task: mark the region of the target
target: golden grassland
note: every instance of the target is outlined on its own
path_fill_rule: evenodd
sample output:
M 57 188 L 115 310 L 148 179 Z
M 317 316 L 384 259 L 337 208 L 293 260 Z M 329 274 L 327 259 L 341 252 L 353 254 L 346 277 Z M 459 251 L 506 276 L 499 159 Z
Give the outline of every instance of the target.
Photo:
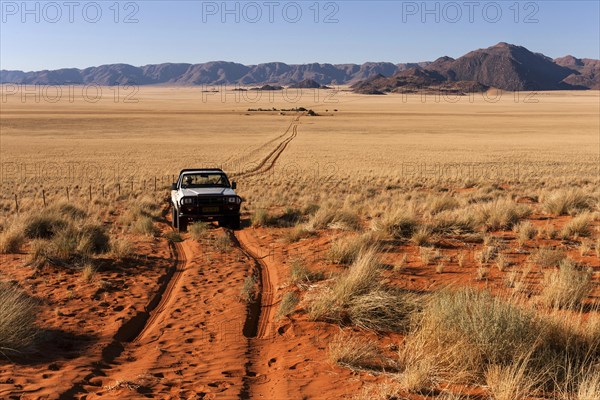
M 89 261 L 104 253 L 117 260 L 131 251 L 128 235 L 157 236 L 155 223 L 172 177 L 182 168 L 221 166 L 238 181 L 245 217 L 253 225 L 272 233 L 282 247 L 307 242 L 306 251 L 323 250 L 324 257 L 313 263 L 310 253 L 290 261 L 290 283 L 277 316 L 283 318 L 300 308 L 311 320 L 342 326 L 344 330 L 327 348 L 332 363 L 358 371 L 383 372 L 387 382 L 367 387 L 356 398 L 399 398 L 405 393 L 462 399 L 453 384 L 478 397 L 483 392 L 497 400 L 537 397 L 571 400 L 591 400 L 600 396 L 599 229 L 600 92 L 494 93 L 453 98 L 416 95 L 363 96 L 346 91 L 308 90 L 291 93 L 204 92 L 198 88 L 143 87 L 135 94 L 139 102 L 129 103 L 107 96 L 94 104 L 78 99 L 53 103 L 7 96 L 0 114 L 2 174 L 0 249 L 3 253 L 28 252 L 29 265 L 77 263 L 84 278 L 95 274 Z M 391 357 L 369 336 L 359 332 L 401 335 Z M 0 311 L 0 333 L 11 345 L 20 334 L 9 329 L 18 314 Z M 31 302 L 11 289 L 2 294 L 26 314 Z M 190 234 L 195 241 L 206 234 L 206 224 L 191 225 Z M 249 299 L 255 283 L 250 276 L 241 291 Z M 35 215 L 43 207 L 42 188 L 49 204 L 43 218 Z M 314 110 L 319 116 L 288 110 L 298 107 Z M 222 252 L 231 245 L 223 235 Z M 80 217 L 70 203 L 84 210 Z M 182 240 L 176 234 L 166 240 Z

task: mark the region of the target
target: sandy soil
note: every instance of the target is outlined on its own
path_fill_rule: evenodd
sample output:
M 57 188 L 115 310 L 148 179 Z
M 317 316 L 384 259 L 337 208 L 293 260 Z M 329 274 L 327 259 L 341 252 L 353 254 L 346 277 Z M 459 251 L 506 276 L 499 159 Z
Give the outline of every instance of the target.
M 94 283 L 81 282 L 81 276 L 50 267 L 39 270 L 23 267 L 25 254 L 2 255 L 2 280 L 13 280 L 42 302 L 41 326 L 47 335 L 36 354 L 0 360 L 0 398 L 92 399 L 96 398 L 317 399 L 350 398 L 369 385 L 385 382 L 385 373 L 350 370 L 330 363 L 327 353 L 328 343 L 341 329 L 336 325 L 308 320 L 303 300 L 289 317 L 276 316 L 283 294 L 300 290 L 289 282 L 289 261 L 302 256 L 310 269 L 334 272 L 343 268 L 326 262 L 325 254 L 333 239 L 353 233 L 332 229 L 321 230 L 315 236 L 290 244 L 283 240 L 288 228 L 245 228 L 235 233 L 213 225 L 204 239 L 197 243 L 184 233 L 182 242 L 171 245 L 162 237 L 150 241 L 134 237 L 136 258 L 115 264 L 108 260 Z M 539 104 L 514 103 L 514 98 L 500 102 L 426 104 L 399 101 L 399 97 L 365 97 L 342 92 L 334 105 L 305 100 L 323 116 L 313 118 L 288 112 L 247 112 L 247 108 L 269 105 L 280 109 L 291 105 L 284 100 L 256 104 L 201 101 L 197 89 L 146 88 L 140 104 L 21 104 L 15 101 L 2 108 L 1 139 L 3 163 L 31 163 L 42 153 L 44 160 L 104 165 L 130 160 L 138 177 L 168 176 L 191 164 L 226 164 L 241 183 L 241 193 L 259 205 L 266 195 L 249 187 L 268 180 L 271 192 L 284 191 L 292 173 L 284 173 L 283 165 L 300 165 L 301 173 L 315 160 L 332 166 L 335 179 L 397 179 L 401 162 L 418 163 L 425 159 L 448 163 L 460 161 L 516 163 L 528 153 L 527 166 L 536 165 L 538 178 L 555 170 L 565 179 L 575 175 L 593 178 L 597 150 L 597 92 L 539 94 Z M 442 274 L 420 262 L 418 246 L 389 242 L 384 261 L 393 266 L 406 254 L 408 263 L 402 271 L 384 271 L 387 282 L 422 294 L 444 286 L 470 284 L 503 294 L 507 272 L 492 268 L 487 279 L 477 281 L 474 254 L 482 245 L 461 243 L 448 236 L 441 243 L 448 261 Z M 575 244 L 538 240 L 523 247 L 560 246 L 573 258 L 595 269 L 595 289 L 589 301 L 600 301 L 599 276 L 600 262 L 592 251 L 582 257 Z M 395 334 L 378 334 L 347 328 L 376 341 L 390 357 L 402 336 Z M 507 245 L 510 265 L 522 265 L 528 256 L 511 248 L 515 233 L 500 231 L 493 234 Z M 256 301 L 246 304 L 239 291 L 249 275 L 258 276 Z M 559 229 L 571 218 L 533 215 L 529 219 L 536 227 L 549 223 Z M 534 297 L 543 274 L 532 270 L 529 287 Z M 214 245 L 225 234 L 231 242 L 224 250 Z M 465 266 L 458 267 L 458 252 L 468 252 Z M 168 219 L 158 223 L 163 233 L 170 230 Z M 480 389 L 473 389 L 473 399 L 484 399 Z M 423 399 L 428 397 L 406 393 L 406 399 Z

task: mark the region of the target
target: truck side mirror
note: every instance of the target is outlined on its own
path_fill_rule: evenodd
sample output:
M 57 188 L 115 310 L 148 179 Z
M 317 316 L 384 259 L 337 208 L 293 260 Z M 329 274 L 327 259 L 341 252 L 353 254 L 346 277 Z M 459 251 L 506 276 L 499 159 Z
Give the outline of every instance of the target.
M 231 186 L 231 187 L 234 191 L 237 187 L 237 183 L 236 181 L 232 181 Z
M 175 183 L 174 182 L 171 186 L 171 190 L 177 190 L 177 184 Z

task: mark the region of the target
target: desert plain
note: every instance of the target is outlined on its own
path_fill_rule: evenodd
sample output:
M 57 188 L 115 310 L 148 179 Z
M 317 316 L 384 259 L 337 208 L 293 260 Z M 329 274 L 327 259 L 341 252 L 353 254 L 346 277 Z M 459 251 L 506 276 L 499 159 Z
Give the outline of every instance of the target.
M 224 88 L 175 87 L 101 88 L 102 95 L 90 101 L 77 86 L 60 99 L 2 92 L 0 118 L 1 195 L 0 204 L 0 398 L 31 399 L 159 398 L 196 399 L 533 399 L 592 400 L 600 398 L 600 93 L 596 91 L 514 93 L 494 91 L 457 96 L 421 94 L 371 96 L 352 93 L 348 88 L 251 92 Z M 235 231 L 210 223 L 193 223 L 185 233 L 170 228 L 169 186 L 182 168 L 221 167 L 236 181 L 242 198 L 243 228 Z

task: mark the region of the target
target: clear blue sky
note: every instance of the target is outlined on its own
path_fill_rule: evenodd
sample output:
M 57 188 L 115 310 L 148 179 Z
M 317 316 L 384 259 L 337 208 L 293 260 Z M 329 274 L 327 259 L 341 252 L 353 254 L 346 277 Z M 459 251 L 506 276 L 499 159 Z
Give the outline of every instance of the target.
M 246 64 L 279 61 L 290 63 L 359 63 L 370 61 L 410 62 L 432 60 L 442 55 L 457 57 L 473 49 L 487 47 L 501 41 L 522 45 L 534 51 L 555 57 L 571 54 L 578 57 L 600 58 L 600 7 L 598 1 L 520 1 L 515 8 L 515 1 L 457 1 L 453 2 L 391 1 L 320 1 L 317 8 L 314 1 L 284 1 L 228 2 L 225 6 L 234 12 L 226 15 L 222 1 L 147 1 L 119 2 L 116 8 L 114 0 L 97 2 L 73 0 L 74 5 L 65 5 L 66 0 L 28 2 L 25 11 L 21 1 L 1 1 L 0 68 L 28 70 L 53 69 L 65 67 L 83 67 L 122 62 L 138 66 L 166 62 L 198 63 L 214 60 L 234 61 Z

